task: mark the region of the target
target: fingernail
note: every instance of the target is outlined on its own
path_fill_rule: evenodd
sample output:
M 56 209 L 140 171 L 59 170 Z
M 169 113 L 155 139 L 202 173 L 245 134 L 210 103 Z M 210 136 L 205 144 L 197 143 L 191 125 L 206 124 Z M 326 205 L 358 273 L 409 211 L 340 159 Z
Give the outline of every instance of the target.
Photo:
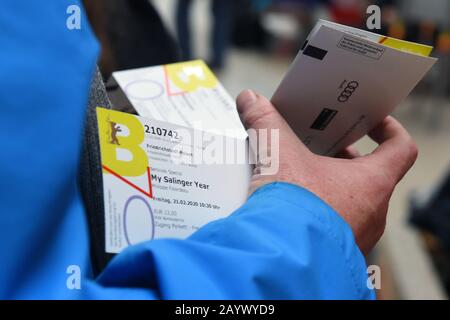
M 242 110 L 241 109 L 240 107 L 244 107 L 250 104 L 252 104 L 256 102 L 257 101 L 257 97 L 255 93 L 251 90 L 247 89 L 240 94 L 237 99 L 238 110 Z

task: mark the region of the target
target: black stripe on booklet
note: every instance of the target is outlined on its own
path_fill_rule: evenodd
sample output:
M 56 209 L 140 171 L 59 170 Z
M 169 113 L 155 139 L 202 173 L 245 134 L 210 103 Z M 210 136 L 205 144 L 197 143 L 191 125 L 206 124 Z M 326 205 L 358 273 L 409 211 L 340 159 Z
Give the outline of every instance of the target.
M 305 41 L 302 46 L 300 50 L 304 50 L 307 44 L 308 44 L 308 40 L 305 40 Z
M 303 50 L 303 54 L 319 60 L 323 60 L 328 51 L 322 49 L 311 45 L 309 45 Z
M 317 118 L 315 120 L 311 126 L 310 128 L 312 129 L 319 130 L 323 131 L 329 124 L 331 122 L 338 112 L 339 111 L 331 109 L 325 108 L 324 108 Z

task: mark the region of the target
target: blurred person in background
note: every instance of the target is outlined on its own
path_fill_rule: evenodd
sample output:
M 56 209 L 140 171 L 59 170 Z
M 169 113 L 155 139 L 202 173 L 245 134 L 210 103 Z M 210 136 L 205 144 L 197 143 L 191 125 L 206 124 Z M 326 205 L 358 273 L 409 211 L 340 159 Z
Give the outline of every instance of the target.
M 271 9 L 273 11 L 284 13 L 293 17 L 297 21 L 298 27 L 298 37 L 295 38 L 294 52 L 298 51 L 306 38 L 308 33 L 313 27 L 315 23 L 315 18 L 316 10 L 322 6 L 325 2 L 324 0 L 274 0 Z
M 410 222 L 421 231 L 422 237 L 437 270 L 442 280 L 442 282 L 449 295 L 450 293 L 450 169 L 439 183 L 428 188 L 419 189 L 412 193 L 410 205 Z
M 420 230 L 425 246 L 429 253 L 446 291 L 450 296 L 450 167 L 444 176 L 436 183 L 430 186 L 418 188 L 411 193 L 410 198 L 410 221 L 416 228 Z M 450 33 L 443 29 L 439 34 L 435 43 L 435 50 L 434 55 L 439 59 L 428 78 L 432 85 L 430 87 L 430 93 L 433 97 L 433 111 L 430 118 L 430 127 L 435 132 L 443 126 L 444 115 L 450 93 Z
M 329 0 L 329 13 L 332 21 L 350 26 L 359 28 L 365 25 L 365 11 L 368 5 L 367 1 L 361 0 Z
M 85 9 L 93 29 L 101 45 L 101 51 L 99 61 L 99 66 L 104 79 L 107 80 L 114 71 L 171 63 L 179 61 L 180 55 L 176 42 L 164 26 L 158 13 L 149 0 L 116 0 L 112 1 L 104 0 L 84 0 Z
M 230 34 L 232 26 L 232 16 L 234 0 L 211 0 L 211 9 L 213 26 L 210 38 L 211 49 L 210 56 L 208 63 L 212 69 L 219 70 L 223 68 L 225 64 L 226 54 L 230 39 Z M 182 54 L 182 60 L 192 60 L 196 55 L 192 47 L 190 16 L 190 11 L 193 0 L 178 0 L 176 12 L 176 27 L 178 39 Z

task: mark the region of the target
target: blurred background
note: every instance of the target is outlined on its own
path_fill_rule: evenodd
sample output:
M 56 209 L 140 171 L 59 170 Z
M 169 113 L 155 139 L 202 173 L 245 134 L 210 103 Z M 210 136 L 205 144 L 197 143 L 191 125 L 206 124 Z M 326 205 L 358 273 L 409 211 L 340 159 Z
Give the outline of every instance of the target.
M 235 97 L 242 89 L 251 88 L 270 98 L 310 30 L 319 18 L 366 29 L 367 7 L 374 3 L 381 8 L 382 30 L 369 30 L 393 37 L 435 46 L 432 55 L 440 60 L 409 97 L 396 110 L 394 116 L 404 124 L 417 142 L 420 153 L 417 163 L 397 188 L 390 205 L 387 229 L 377 248 L 369 258 L 369 264 L 380 265 L 382 284 L 377 296 L 381 299 L 448 299 L 450 292 L 450 20 L 450 0 L 395 0 L 375 1 L 353 0 L 122 0 L 109 1 L 102 0 L 91 1 L 85 0 L 86 10 L 102 46 L 100 65 L 105 81 L 113 71 L 201 58 L 209 64 L 230 94 Z M 370 152 L 375 146 L 369 139 L 365 138 L 356 144 L 362 152 Z

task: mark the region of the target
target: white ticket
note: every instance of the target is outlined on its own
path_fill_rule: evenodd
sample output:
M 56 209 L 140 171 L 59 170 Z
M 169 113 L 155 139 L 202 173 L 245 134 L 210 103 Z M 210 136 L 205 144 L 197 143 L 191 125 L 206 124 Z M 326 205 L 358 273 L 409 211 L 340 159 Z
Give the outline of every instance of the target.
M 127 246 L 147 240 L 159 238 L 185 238 L 210 221 L 225 217 L 246 201 L 251 170 L 245 158 L 239 164 L 237 154 L 246 150 L 246 139 L 225 136 L 111 110 L 101 108 L 97 108 L 97 112 L 103 172 L 103 185 L 105 209 L 105 247 L 107 253 L 118 253 Z M 230 158 L 230 149 L 237 153 Z
M 376 35 L 368 32 L 324 21 L 320 21 L 313 30 L 273 96 L 272 102 L 305 144 L 315 153 L 332 156 L 345 147 L 355 142 L 366 134 L 386 117 L 412 90 L 437 60 L 427 56 L 430 52 L 431 47 Z
M 195 60 L 186 62 L 115 72 L 113 76 L 139 115 L 144 117 L 174 124 L 213 132 L 220 131 L 237 137 L 246 138 L 247 135 L 236 110 L 236 104 L 234 100 L 227 92 L 212 72 L 202 60 Z

